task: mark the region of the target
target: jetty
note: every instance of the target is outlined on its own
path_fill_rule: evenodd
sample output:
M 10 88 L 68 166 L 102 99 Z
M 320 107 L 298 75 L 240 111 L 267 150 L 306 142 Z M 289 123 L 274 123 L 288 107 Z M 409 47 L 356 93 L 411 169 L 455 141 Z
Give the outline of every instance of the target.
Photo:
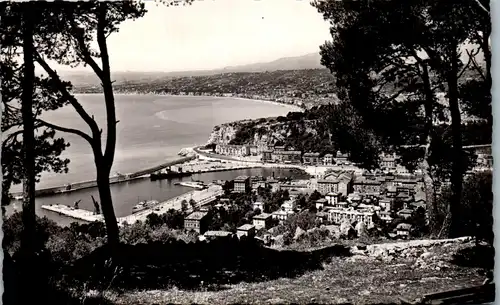
M 149 178 L 149 175 L 158 171 L 175 165 L 184 163 L 196 159 L 196 156 L 188 156 L 163 163 L 157 166 L 139 171 L 134 173 L 126 174 L 119 174 L 109 177 L 109 184 L 114 184 L 128 182 L 139 179 Z M 48 188 L 39 189 L 34 192 L 36 197 L 44 196 L 48 196 L 56 194 L 60 194 L 84 189 L 96 187 L 98 182 L 95 180 L 90 180 L 86 181 Z M 19 192 L 15 193 L 11 193 L 11 197 L 16 198 L 22 196 L 23 192 Z
M 192 198 L 197 204 L 197 206 L 202 206 L 211 203 L 224 193 L 221 186 L 215 185 L 209 185 L 207 189 L 201 190 L 195 190 L 175 197 L 160 203 L 154 207 L 134 214 L 118 218 L 117 221 L 120 226 L 124 225 L 125 223 L 132 224 L 138 221 L 145 221 L 148 215 L 152 213 L 163 214 L 172 209 L 181 210 L 183 201 L 189 202 Z M 52 205 L 41 205 L 42 209 L 50 211 L 75 219 L 90 222 L 99 221 L 103 221 L 103 216 L 84 209 L 78 209 L 65 205 L 56 204 Z

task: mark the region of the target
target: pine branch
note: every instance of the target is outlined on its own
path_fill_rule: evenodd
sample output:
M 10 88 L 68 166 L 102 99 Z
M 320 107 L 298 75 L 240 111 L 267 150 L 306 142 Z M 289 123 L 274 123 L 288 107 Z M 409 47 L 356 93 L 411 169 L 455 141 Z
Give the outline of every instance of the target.
M 87 134 L 86 133 L 76 129 L 68 128 L 49 123 L 40 119 L 36 120 L 43 126 L 54 129 L 55 130 L 68 133 L 74 134 L 79 136 L 86 140 L 91 146 L 93 145 L 93 141 L 92 137 Z
M 99 137 L 99 130 L 98 126 L 96 122 L 85 110 L 82 105 L 78 102 L 74 96 L 70 94 L 60 79 L 56 71 L 52 70 L 45 60 L 42 58 L 38 52 L 35 52 L 35 58 L 36 62 L 40 64 L 49 75 L 55 83 L 58 89 L 66 100 L 68 100 L 73 107 L 83 120 L 87 123 L 91 130 L 94 137 Z

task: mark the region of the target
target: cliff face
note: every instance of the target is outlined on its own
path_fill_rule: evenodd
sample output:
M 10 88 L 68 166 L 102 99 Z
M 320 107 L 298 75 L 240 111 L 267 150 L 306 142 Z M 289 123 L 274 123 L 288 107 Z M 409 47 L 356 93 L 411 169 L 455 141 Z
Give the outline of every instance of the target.
M 234 137 L 238 129 L 238 128 L 235 123 L 227 123 L 229 124 L 218 125 L 214 127 L 211 133 L 207 142 L 207 146 L 209 144 L 228 144 Z
M 291 121 L 279 122 L 275 119 L 261 119 L 259 120 L 234 122 L 221 125 L 215 126 L 209 138 L 207 144 L 235 144 L 242 145 L 247 144 L 262 147 L 279 143 L 285 143 L 290 144 L 300 138 L 305 137 L 318 137 L 318 122 L 314 120 Z

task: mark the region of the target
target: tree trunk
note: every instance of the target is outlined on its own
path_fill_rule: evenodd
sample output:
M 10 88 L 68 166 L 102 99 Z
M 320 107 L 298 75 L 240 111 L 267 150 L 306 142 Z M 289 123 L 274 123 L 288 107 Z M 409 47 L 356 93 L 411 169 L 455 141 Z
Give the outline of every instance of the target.
M 116 246 L 119 242 L 119 231 L 117 222 L 113 206 L 109 180 L 109 171 L 97 168 L 97 185 L 101 202 L 102 214 L 104 218 L 107 230 L 107 235 L 108 243 L 112 246 Z
M 486 65 L 486 73 L 485 77 L 486 87 L 488 91 L 490 91 L 492 86 L 491 65 L 491 53 L 489 40 L 491 33 L 491 23 L 484 28 L 481 46 L 483 50 L 484 58 Z M 493 126 L 493 115 L 491 112 L 487 117 L 487 119 L 489 126 Z M 491 99 L 491 94 L 490 97 Z
M 33 32 L 33 26 L 31 12 L 31 7 L 25 6 L 23 14 L 23 44 L 24 76 L 22 82 L 22 105 L 21 105 L 23 124 L 23 210 L 22 214 L 23 224 L 23 233 L 22 244 L 24 249 L 30 254 L 34 252 L 35 228 L 36 223 L 35 206 L 35 146 L 34 127 L 33 100 L 35 74 L 34 59 Z
M 452 141 L 453 145 L 452 168 L 451 178 L 452 200 L 449 205 L 449 218 L 450 216 L 449 231 L 450 237 L 456 236 L 459 232 L 457 223 L 458 219 L 457 210 L 461 201 L 463 177 L 464 172 L 463 161 L 461 119 L 461 115 L 459 106 L 458 89 L 458 81 L 457 77 L 458 73 L 458 58 L 456 50 L 454 48 L 450 53 L 450 70 L 448 74 L 448 95 L 451 118 Z
M 102 64 L 102 74 L 101 78 L 105 101 L 107 122 L 107 131 L 105 151 L 100 166 L 97 163 L 97 180 L 101 203 L 102 210 L 105 220 L 108 233 L 108 243 L 112 246 L 117 246 L 119 243 L 119 231 L 113 205 L 110 189 L 109 178 L 114 159 L 116 143 L 116 124 L 117 122 L 113 91 L 110 73 L 109 57 L 105 33 L 104 31 L 106 22 L 107 3 L 100 3 L 98 16 L 97 41 L 99 46 Z M 101 144 L 99 138 L 99 145 Z
M 424 107 L 425 111 L 425 133 L 424 135 L 426 140 L 425 145 L 425 151 L 422 166 L 422 170 L 424 177 L 424 189 L 426 197 L 427 215 L 431 234 L 436 231 L 436 218 L 437 214 L 436 199 L 434 184 L 431 173 L 431 169 L 428 161 L 430 157 L 431 153 L 430 147 L 432 142 L 433 126 L 433 109 L 435 98 L 432 89 L 431 82 L 428 70 L 428 66 L 424 63 L 420 64 L 423 72 L 422 77 L 424 85 L 425 101 Z

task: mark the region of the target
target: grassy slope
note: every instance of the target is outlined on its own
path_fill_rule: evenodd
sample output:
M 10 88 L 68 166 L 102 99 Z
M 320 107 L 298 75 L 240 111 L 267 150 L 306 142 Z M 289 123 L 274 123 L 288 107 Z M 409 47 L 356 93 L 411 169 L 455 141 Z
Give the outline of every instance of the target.
M 259 283 L 241 283 L 223 287 L 218 291 L 183 291 L 176 289 L 149 291 L 140 291 L 128 292 L 122 295 L 110 294 L 108 298 L 117 304 L 151 304 L 178 303 L 219 304 L 250 303 L 266 304 L 275 303 L 355 303 L 400 303 L 399 297 L 412 300 L 425 294 L 444 290 L 455 289 L 481 284 L 485 277 L 479 274 L 480 269 L 460 267 L 450 263 L 451 253 L 468 245 L 459 244 L 448 246 L 438 246 L 426 250 L 432 253 L 434 258 L 430 258 L 424 268 L 414 267 L 419 255 L 425 251 L 420 249 L 418 254 L 409 258 L 399 256 L 390 262 L 364 256 L 356 256 L 349 258 L 334 258 L 328 263 L 323 265 L 323 270 L 313 271 L 296 278 L 285 278 Z

